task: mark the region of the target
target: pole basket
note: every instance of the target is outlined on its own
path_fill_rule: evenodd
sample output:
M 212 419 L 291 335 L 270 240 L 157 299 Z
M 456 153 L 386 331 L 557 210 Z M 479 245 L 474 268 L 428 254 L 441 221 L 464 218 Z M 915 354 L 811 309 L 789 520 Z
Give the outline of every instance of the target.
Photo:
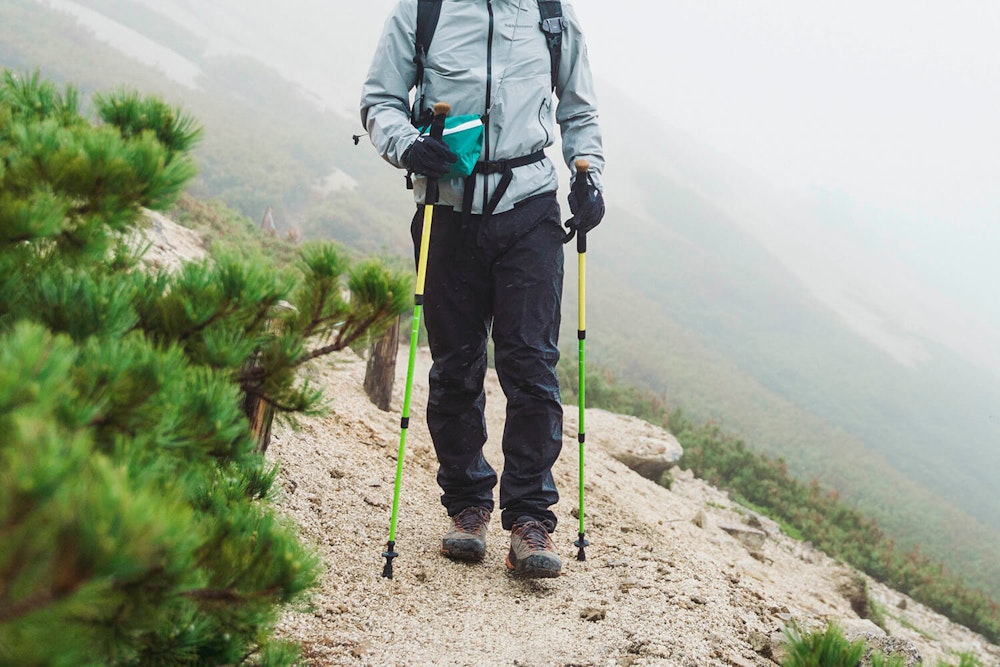
M 399 554 L 394 550 L 395 544 L 394 540 L 387 543 L 387 550 L 382 555 L 386 560 L 382 574 L 382 578 L 393 579 L 393 561 Z

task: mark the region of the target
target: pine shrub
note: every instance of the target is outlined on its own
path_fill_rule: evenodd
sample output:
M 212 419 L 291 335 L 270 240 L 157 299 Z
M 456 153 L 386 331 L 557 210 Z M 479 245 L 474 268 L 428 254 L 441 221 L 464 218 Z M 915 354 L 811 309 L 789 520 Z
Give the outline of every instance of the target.
M 781 660 L 782 667 L 856 667 L 862 663 L 867 651 L 865 640 L 861 639 L 851 642 L 845 638 L 841 629 L 836 624 L 830 624 L 822 631 L 804 633 L 793 625 L 785 629 L 785 657 Z M 905 660 L 897 656 L 887 656 L 877 651 L 871 654 L 867 663 L 874 667 L 904 667 Z
M 282 606 L 302 598 L 318 577 L 318 561 L 271 505 L 276 472 L 257 449 L 239 403 L 252 394 L 288 415 L 316 410 L 322 396 L 295 372 L 302 364 L 387 327 L 406 306 L 410 279 L 370 261 L 354 268 L 331 244 L 308 245 L 294 271 L 229 255 L 188 265 L 176 273 L 138 271 L 139 252 L 127 242 L 144 208 L 163 210 L 174 203 L 196 171 L 190 151 L 201 134 L 196 121 L 158 99 L 122 90 L 94 99 L 99 123 L 84 118 L 76 90 L 7 71 L 0 78 L 0 434 L 0 665 L 73 665 L 296 664 L 297 648 L 270 637 Z

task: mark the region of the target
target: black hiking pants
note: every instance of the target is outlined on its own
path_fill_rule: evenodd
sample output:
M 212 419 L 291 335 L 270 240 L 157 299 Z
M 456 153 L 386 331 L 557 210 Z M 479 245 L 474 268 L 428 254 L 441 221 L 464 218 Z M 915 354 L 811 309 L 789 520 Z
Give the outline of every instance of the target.
M 465 216 L 449 207 L 435 206 L 428 258 L 423 309 L 433 362 L 429 380 L 427 420 L 439 463 L 437 479 L 443 491 L 442 503 L 451 517 L 471 505 L 494 510 L 493 490 L 498 476 L 482 454 L 486 438 L 484 377 L 487 369 L 487 341 L 492 331 L 497 375 L 507 399 L 506 419 L 502 442 L 504 465 L 500 483 L 501 522 L 508 531 L 522 515 L 548 523 L 553 530 L 557 519 L 549 508 L 559 500 L 551 470 L 562 446 L 562 407 L 556 371 L 563 277 L 563 236 L 559 206 L 554 193 L 527 199 L 512 210 L 488 216 Z M 410 227 L 418 257 L 424 211 L 420 206 Z

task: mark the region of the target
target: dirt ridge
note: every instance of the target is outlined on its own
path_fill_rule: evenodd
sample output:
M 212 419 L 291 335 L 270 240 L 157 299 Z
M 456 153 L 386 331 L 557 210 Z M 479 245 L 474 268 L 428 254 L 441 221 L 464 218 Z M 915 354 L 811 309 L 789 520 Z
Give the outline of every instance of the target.
M 437 553 L 447 523 L 435 481 L 436 461 L 423 419 L 429 357 L 419 350 L 408 433 L 393 580 L 381 576 L 396 466 L 401 398 L 406 356 L 404 348 L 397 371 L 397 388 L 391 412 L 378 411 L 362 392 L 365 361 L 347 351 L 316 365 L 310 372 L 332 400 L 326 416 L 302 419 L 297 431 L 278 425 L 267 456 L 281 464 L 279 504 L 323 558 L 322 584 L 309 603 L 285 613 L 278 632 L 301 642 L 311 665 L 562 665 L 771 666 L 787 622 L 818 628 L 831 620 L 864 632 L 881 632 L 872 622 L 859 620 L 844 590 L 851 571 L 827 556 L 782 534 L 776 525 L 732 503 L 727 495 L 678 470 L 671 491 L 643 478 L 597 447 L 588 446 L 586 494 L 588 546 L 586 562 L 575 561 L 577 442 L 568 435 L 554 473 L 562 497 L 555 510 L 561 522 L 553 538 L 564 561 L 564 575 L 555 580 L 525 581 L 510 578 L 502 567 L 508 538 L 494 518 L 484 564 L 454 564 Z M 884 611 L 892 640 L 916 648 L 929 666 L 941 659 L 957 664 L 957 654 L 971 651 L 988 667 L 1000 665 L 1000 648 L 896 592 L 869 580 L 871 595 Z M 504 398 L 492 371 L 487 381 L 488 458 L 498 470 L 503 466 L 498 442 L 504 415 Z M 649 427 L 624 416 L 613 428 L 622 440 Z M 748 543 L 739 526 L 753 536 Z

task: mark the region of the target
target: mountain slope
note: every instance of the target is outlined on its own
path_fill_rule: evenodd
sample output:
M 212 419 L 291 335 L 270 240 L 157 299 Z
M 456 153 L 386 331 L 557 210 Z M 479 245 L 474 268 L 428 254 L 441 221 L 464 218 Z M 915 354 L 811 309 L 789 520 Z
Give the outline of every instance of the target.
M 856 330 L 791 263 L 773 231 L 799 222 L 782 198 L 731 163 L 668 127 L 636 136 L 636 105 L 605 83 L 602 108 L 609 157 L 607 221 L 593 234 L 589 255 L 589 361 L 662 394 L 670 404 L 744 434 L 753 448 L 785 457 L 800 476 L 817 478 L 880 520 L 898 541 L 923 548 L 977 585 L 1000 595 L 1000 504 L 986 472 L 997 469 L 997 382 L 933 340 L 918 339 L 920 366 L 905 365 Z M 359 130 L 351 111 L 325 112 L 320 103 L 352 108 L 385 2 L 377 3 L 354 23 L 345 4 L 300 2 L 295 6 L 325 12 L 303 33 L 302 14 L 269 15 L 270 3 L 107 0 L 42 2 L 9 0 L 0 7 L 0 64 L 26 69 L 41 66 L 45 75 L 79 84 L 85 92 L 126 84 L 158 92 L 197 116 L 207 127 L 201 152 L 202 176 L 194 194 L 220 198 L 255 219 L 272 205 L 280 228 L 339 239 L 362 251 L 409 256 L 407 224 L 412 206 L 400 174 L 387 167 L 364 142 L 355 148 L 349 136 Z M 90 36 L 68 16 L 46 10 L 46 6 L 69 8 L 87 6 L 127 31 L 139 33 L 198 69 L 193 83 L 176 81 Z M 573 274 L 568 274 L 565 322 L 574 321 Z M 338 62 L 319 62 L 331 53 L 341 54 Z M 299 39 L 281 27 L 299 25 Z
M 398 416 L 407 355 L 401 351 L 393 411 L 381 412 L 361 393 L 365 362 L 349 353 L 316 368 L 314 378 L 333 398 L 330 415 L 305 420 L 298 432 L 278 428 L 267 454 L 281 465 L 282 504 L 320 553 L 326 566 L 321 588 L 309 608 L 287 613 L 279 631 L 303 644 L 310 664 L 737 665 L 772 665 L 781 629 L 791 620 L 810 628 L 832 621 L 869 632 L 879 632 L 871 622 L 860 623 L 844 591 L 850 573 L 824 555 L 785 536 L 765 519 L 762 546 L 748 547 L 722 528 L 749 530 L 750 515 L 704 483 L 680 473 L 671 491 L 645 480 L 608 455 L 594 437 L 587 454 L 587 561 L 574 559 L 577 455 L 573 419 L 567 419 L 563 453 L 553 472 L 563 496 L 555 508 L 561 523 L 553 538 L 564 563 L 564 575 L 555 580 L 527 581 L 508 578 L 503 567 L 507 536 L 493 520 L 484 564 L 454 564 L 436 552 L 447 523 L 435 483 L 436 463 L 423 419 L 429 357 L 420 350 L 403 480 L 393 580 L 380 577 L 396 467 Z M 1000 658 L 1000 649 L 890 590 L 870 582 L 873 596 L 884 608 L 895 646 L 914 646 L 929 665 L 971 650 L 987 665 Z M 487 382 L 488 458 L 496 465 L 502 460 L 498 440 L 505 413 L 499 382 L 491 371 Z M 637 421 L 608 415 L 602 437 L 637 437 Z

